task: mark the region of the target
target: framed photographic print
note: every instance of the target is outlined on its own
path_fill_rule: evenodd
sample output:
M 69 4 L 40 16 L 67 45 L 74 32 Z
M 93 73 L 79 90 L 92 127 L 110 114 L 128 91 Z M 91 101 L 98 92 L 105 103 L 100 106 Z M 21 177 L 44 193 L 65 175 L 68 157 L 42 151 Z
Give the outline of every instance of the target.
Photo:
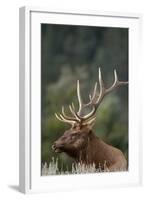
M 79 11 L 51 11 L 47 9 L 24 7 L 20 9 L 20 191 L 27 193 L 34 192 L 57 191 L 76 189 L 95 189 L 101 187 L 140 185 L 141 181 L 141 134 L 139 126 L 138 90 L 140 89 L 139 79 L 140 61 L 140 43 L 141 15 L 137 14 L 130 14 L 103 12 Z

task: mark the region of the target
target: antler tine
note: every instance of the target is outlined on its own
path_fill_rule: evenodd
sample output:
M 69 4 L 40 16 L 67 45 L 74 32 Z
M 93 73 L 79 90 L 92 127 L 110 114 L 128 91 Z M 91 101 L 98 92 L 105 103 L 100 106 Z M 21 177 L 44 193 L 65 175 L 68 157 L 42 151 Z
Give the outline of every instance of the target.
M 90 102 L 92 99 L 92 97 L 90 93 L 89 96 Z
M 123 82 L 125 81 L 120 81 L 118 80 L 118 76 L 116 70 L 114 70 L 114 78 L 115 78 L 114 82 L 110 88 L 106 89 L 106 94 L 112 91 L 117 87 L 119 86 L 128 84 L 128 81 Z
M 89 119 L 87 122 L 83 123 L 83 125 L 89 125 L 93 124 L 96 118 L 97 117 L 92 117 L 94 118 Z
M 92 101 L 95 99 L 96 95 L 97 86 L 97 82 L 96 81 L 93 92 Z
M 96 106 L 97 108 L 97 106 L 103 97 L 104 95 L 105 90 L 104 85 L 102 78 L 102 76 L 100 68 L 99 69 L 99 82 L 100 90 L 98 98 L 95 104 Z
M 59 121 L 68 123 L 72 125 L 73 127 L 75 123 L 75 121 L 68 120 L 64 118 L 60 113 L 59 117 L 57 113 L 55 113 L 56 118 L 59 120 Z
M 95 100 L 96 96 L 97 84 L 97 82 L 95 83 L 93 91 L 93 95 L 90 94 L 89 97 L 90 100 L 89 103 L 85 104 L 83 104 L 81 96 L 80 88 L 80 84 L 78 79 L 77 81 L 77 94 L 79 105 L 79 109 L 77 113 L 76 113 L 79 119 L 83 119 L 84 118 L 80 116 L 80 115 L 82 111 L 82 109 L 88 106 L 93 104 Z M 100 72 L 100 69 L 99 70 Z
M 98 71 L 99 87 L 99 92 L 98 96 L 96 93 L 97 87 L 97 82 L 95 83 L 92 95 L 89 95 L 89 99 L 90 99 L 89 103 L 85 104 L 83 104 L 81 96 L 80 87 L 80 83 L 78 79 L 77 82 L 77 95 L 79 107 L 78 112 L 75 111 L 75 107 L 73 103 L 70 106 L 69 104 L 69 108 L 71 113 L 74 117 L 69 117 L 65 114 L 64 109 L 64 107 L 62 107 L 62 114 L 59 115 L 55 113 L 56 118 L 61 121 L 66 122 L 74 126 L 75 123 L 81 123 L 84 125 L 91 125 L 94 121 L 96 117 L 95 118 L 95 114 L 96 112 L 98 107 L 105 96 L 119 86 L 128 84 L 128 82 L 126 81 L 119 81 L 118 78 L 116 70 L 114 70 L 114 81 L 112 85 L 107 90 L 104 86 L 104 83 L 102 77 L 101 71 L 99 67 Z M 81 116 L 83 113 L 81 113 L 84 108 L 89 107 L 87 106 L 92 106 L 92 109 L 87 115 Z
M 98 106 L 104 95 L 105 87 L 104 89 L 104 84 L 103 82 L 100 68 L 99 67 L 98 74 L 99 78 L 100 92 L 97 100 L 95 100 L 97 87 L 97 81 L 95 84 L 94 88 L 93 95 L 89 103 L 84 105 L 84 107 L 86 107 L 90 105 L 93 105 L 93 107 L 90 113 L 89 113 L 83 117 L 79 117 L 83 120 L 87 120 L 95 114 Z
M 97 83 L 97 81 L 95 84 L 92 98 L 91 101 L 85 106 L 91 105 L 96 106 L 103 97 L 105 91 L 104 84 L 102 78 L 102 76 L 100 68 L 99 69 L 98 71 L 99 81 L 100 90 L 97 100 L 95 99 L 96 97 Z M 94 108 L 92 111 L 93 113 Z
M 81 121 L 79 116 L 78 115 L 75 111 L 74 104 L 72 102 L 72 105 L 69 105 L 69 108 L 71 112 L 74 116 L 75 117 L 77 122 L 80 122 Z
M 92 101 L 93 103 L 96 97 L 97 83 L 97 81 L 94 86 L 93 93 L 93 95 L 89 94 L 89 96 L 90 102 L 84 105 L 84 107 L 88 106 L 88 105 L 92 104 Z
M 119 82 L 116 70 L 114 70 L 114 80 L 115 78 L 114 82 L 110 88 L 106 90 L 106 94 L 107 93 L 111 92 L 114 88 L 118 86 Z
M 79 106 L 78 113 L 79 115 L 81 113 L 82 107 L 83 103 L 82 105 L 82 100 L 80 90 L 80 83 L 78 79 L 77 82 L 77 94 Z
M 68 120 L 64 119 L 60 116 L 59 117 L 57 113 L 55 113 L 55 117 L 60 121 L 70 123 L 68 124 L 72 124 L 75 123 Z
M 83 117 L 84 120 L 88 120 L 95 115 L 97 109 L 105 95 L 112 91 L 119 86 L 128 84 L 127 80 L 126 82 L 122 81 L 119 81 L 118 78 L 116 70 L 114 70 L 114 82 L 110 88 L 106 89 L 105 90 L 104 84 L 102 78 L 102 76 L 100 68 L 99 69 L 99 82 L 100 90 L 99 95 L 96 101 L 97 102 L 93 102 L 93 100 L 91 101 L 89 105 L 93 105 L 93 107 L 90 113 Z
M 104 84 L 102 78 L 102 76 L 100 68 L 99 69 L 98 71 L 100 73 L 98 74 L 99 76 L 99 81 L 100 89 L 103 90 L 104 86 L 103 87 Z
M 75 107 L 73 101 L 71 105 L 73 109 L 75 112 Z
M 64 107 L 63 105 L 62 107 L 62 116 L 67 120 L 76 121 L 77 123 L 78 120 L 74 118 L 70 117 L 69 117 L 65 114 Z
M 58 120 L 63 121 L 58 115 L 59 114 L 55 113 L 55 116 Z

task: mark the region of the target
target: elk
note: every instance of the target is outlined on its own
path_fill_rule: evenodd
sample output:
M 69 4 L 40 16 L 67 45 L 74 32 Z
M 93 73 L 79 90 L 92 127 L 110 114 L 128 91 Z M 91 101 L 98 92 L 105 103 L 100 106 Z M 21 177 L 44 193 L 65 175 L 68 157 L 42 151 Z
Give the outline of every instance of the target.
M 74 104 L 69 105 L 70 113 L 71 111 L 71 116 L 66 116 L 63 105 L 62 108 L 62 114 L 55 114 L 56 118 L 61 121 L 67 123 L 71 125 L 70 129 L 65 131 L 65 133 L 52 145 L 52 149 L 57 153 L 64 152 L 75 160 L 75 162 L 79 162 L 86 165 L 90 165 L 94 164 L 97 168 L 101 167 L 102 170 L 109 171 L 119 171 L 119 170 L 123 171 L 127 170 L 127 162 L 122 151 L 106 143 L 101 139 L 96 136 L 92 129 L 96 119 L 96 113 L 99 106 L 105 96 L 120 86 L 126 85 L 129 83 L 126 81 L 119 81 L 116 70 L 114 70 L 114 81 L 112 85 L 107 90 L 104 85 L 100 68 L 99 68 L 98 72 L 99 80 L 99 92 L 97 92 L 97 81 L 94 87 L 93 94 L 88 96 L 90 101 L 86 104 L 83 103 L 80 90 L 80 83 L 77 79 L 77 95 L 79 107 L 77 112 L 74 105 Z M 90 111 L 88 114 L 83 111 L 90 107 Z

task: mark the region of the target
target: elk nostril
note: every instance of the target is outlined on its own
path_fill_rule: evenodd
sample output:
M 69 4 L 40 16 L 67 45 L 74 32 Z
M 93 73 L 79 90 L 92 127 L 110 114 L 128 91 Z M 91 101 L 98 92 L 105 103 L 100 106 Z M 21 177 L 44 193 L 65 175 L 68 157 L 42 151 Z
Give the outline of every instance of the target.
M 53 151 L 54 150 L 62 148 L 64 145 L 62 144 L 58 144 L 54 143 L 52 146 Z

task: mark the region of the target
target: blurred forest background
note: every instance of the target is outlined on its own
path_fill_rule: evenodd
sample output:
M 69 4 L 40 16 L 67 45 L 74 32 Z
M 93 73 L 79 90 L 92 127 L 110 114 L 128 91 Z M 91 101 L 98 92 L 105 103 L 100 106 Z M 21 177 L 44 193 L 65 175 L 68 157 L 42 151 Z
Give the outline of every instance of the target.
M 58 159 L 59 169 L 71 169 L 72 160 L 64 154 L 55 154 L 51 148 L 54 141 L 62 135 L 66 129 L 70 128 L 68 125 L 61 122 L 55 118 L 54 113 L 60 113 L 63 104 L 68 111 L 68 105 L 73 101 L 77 107 L 76 84 L 77 79 L 80 79 L 81 89 L 81 93 L 85 102 L 88 102 L 89 98 L 89 94 L 93 89 L 96 80 L 98 80 L 98 67 L 101 68 L 103 79 L 106 87 L 110 87 L 113 82 L 114 77 L 113 70 L 116 69 L 118 74 L 119 80 L 128 80 L 128 29 L 124 28 L 98 27 L 66 25 L 42 24 L 41 27 L 41 160 L 41 164 L 46 162 L 49 164 L 53 157 Z M 128 159 L 128 86 L 124 86 L 117 89 L 104 98 L 97 112 L 97 118 L 95 126 L 93 128 L 98 137 L 100 137 L 106 142 L 122 150 L 127 158 Z

